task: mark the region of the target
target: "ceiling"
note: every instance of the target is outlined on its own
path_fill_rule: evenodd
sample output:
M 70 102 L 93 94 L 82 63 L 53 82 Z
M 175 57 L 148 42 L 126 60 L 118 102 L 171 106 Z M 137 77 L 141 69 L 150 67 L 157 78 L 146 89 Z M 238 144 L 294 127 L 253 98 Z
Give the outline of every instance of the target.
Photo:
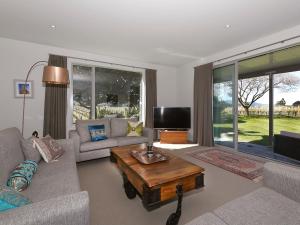
M 300 24 L 300 0 L 292 0 L 279 1 L 269 0 L 188 0 L 97 0 L 29 0 L 25 1 L 13 0 L 0 0 L 0 36 L 3 37 L 84 51 L 97 54 L 118 57 L 151 63 L 175 66 L 179 66 L 186 63 L 236 46 Z M 50 28 L 50 25 L 56 25 L 55 29 Z M 227 23 L 231 26 L 226 28 Z

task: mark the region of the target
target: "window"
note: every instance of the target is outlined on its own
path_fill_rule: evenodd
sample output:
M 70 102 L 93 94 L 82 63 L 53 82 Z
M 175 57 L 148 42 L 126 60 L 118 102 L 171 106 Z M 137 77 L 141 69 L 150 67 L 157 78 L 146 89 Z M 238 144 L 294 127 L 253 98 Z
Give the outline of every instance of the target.
M 143 94 L 144 92 L 143 71 L 132 71 L 113 68 L 107 68 L 95 66 L 78 65 L 72 64 L 73 84 L 73 124 L 78 119 L 99 119 L 105 117 L 132 118 L 136 118 L 139 120 L 143 120 Z
M 92 94 L 91 89 L 92 91 L 92 68 L 90 67 L 83 66 L 79 66 L 75 65 L 77 66 L 73 66 L 73 118 L 73 123 L 78 119 L 88 119 L 92 118 Z

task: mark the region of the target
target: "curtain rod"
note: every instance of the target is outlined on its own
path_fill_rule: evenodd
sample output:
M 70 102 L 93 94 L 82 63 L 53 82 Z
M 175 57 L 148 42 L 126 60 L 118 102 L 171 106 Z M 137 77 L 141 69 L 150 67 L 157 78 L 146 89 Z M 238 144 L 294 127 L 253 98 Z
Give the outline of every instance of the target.
M 289 41 L 295 39 L 300 38 L 300 35 L 298 35 L 285 39 L 269 44 L 265 45 L 249 50 L 238 53 L 230 56 L 219 59 L 215 61 L 212 62 L 214 63 L 219 62 L 225 60 L 236 57 L 236 56 L 245 55 L 243 54 L 248 54 L 250 52 L 256 51 L 262 49 L 275 45 L 286 42 L 287 41 Z
M 63 55 L 59 55 L 61 56 L 73 59 L 81 60 L 86 61 L 101 63 L 109 64 L 111 65 L 122 66 L 131 68 L 140 69 L 150 69 L 148 68 L 141 67 L 135 66 L 130 66 L 125 64 L 115 63 L 103 61 L 97 60 L 88 59 L 84 58 L 69 56 Z M 53 53 L 48 53 L 51 54 Z M 56 55 L 55 53 L 54 55 Z

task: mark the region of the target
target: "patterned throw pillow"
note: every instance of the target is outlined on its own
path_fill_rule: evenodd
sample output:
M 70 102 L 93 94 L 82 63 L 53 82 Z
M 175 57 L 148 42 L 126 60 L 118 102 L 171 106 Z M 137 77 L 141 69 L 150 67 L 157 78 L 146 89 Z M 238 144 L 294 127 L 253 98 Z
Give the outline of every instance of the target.
M 128 121 L 127 136 L 142 136 L 143 128 L 143 124 L 142 122 L 138 122 Z
M 107 137 L 105 131 L 105 125 L 89 125 L 88 128 L 90 133 L 91 139 L 92 142 L 99 141 L 107 139 Z
M 32 203 L 31 201 L 22 195 L 18 192 L 9 187 L 1 185 L 0 186 L 0 212 L 2 212 L 11 209 L 26 205 Z
M 7 182 L 7 186 L 12 188 L 17 191 L 22 191 L 26 189 L 28 187 L 32 180 L 32 178 L 37 169 L 37 164 L 35 161 L 29 160 L 27 160 L 17 166 L 11 173 L 9 177 Z
M 37 148 L 41 155 L 44 160 L 48 163 L 53 161 L 57 159 L 61 156 L 63 155 L 64 151 L 62 147 L 58 144 L 57 143 L 51 136 L 47 135 L 46 137 L 42 138 L 34 138 L 34 146 Z

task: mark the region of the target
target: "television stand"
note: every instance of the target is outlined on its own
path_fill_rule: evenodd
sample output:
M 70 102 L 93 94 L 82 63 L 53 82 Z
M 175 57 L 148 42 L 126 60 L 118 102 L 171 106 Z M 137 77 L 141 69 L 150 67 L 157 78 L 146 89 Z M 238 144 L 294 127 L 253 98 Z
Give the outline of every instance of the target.
M 160 131 L 160 143 L 163 144 L 187 144 L 188 142 L 187 137 L 188 131 L 178 131 L 166 130 L 162 130 L 164 131 Z

